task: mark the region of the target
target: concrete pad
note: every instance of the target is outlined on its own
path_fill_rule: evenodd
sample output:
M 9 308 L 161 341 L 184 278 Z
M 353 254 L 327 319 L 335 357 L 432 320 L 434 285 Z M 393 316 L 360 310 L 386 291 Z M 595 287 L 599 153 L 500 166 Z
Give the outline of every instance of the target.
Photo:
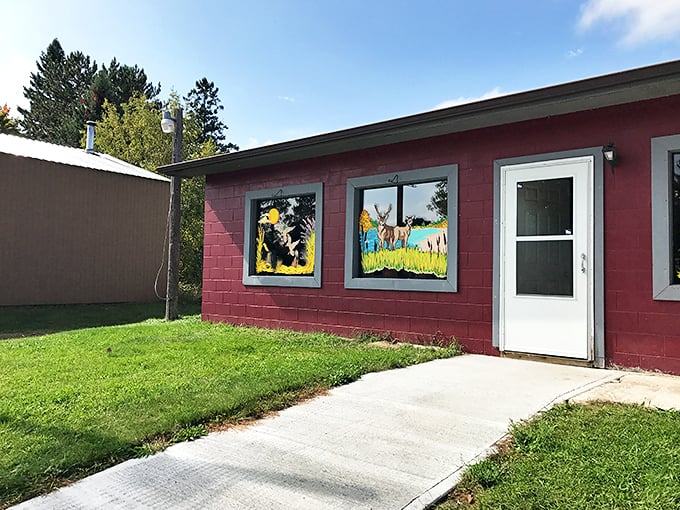
M 461 471 L 506 434 L 510 421 L 519 421 L 559 402 L 621 377 L 620 372 L 473 355 L 468 355 L 385 372 L 369 374 L 354 383 L 331 390 L 328 394 L 289 409 L 246 428 L 216 433 L 192 442 L 179 444 L 151 457 L 128 461 L 43 497 L 20 504 L 17 509 L 188 509 L 243 509 L 260 508 L 283 509 L 422 509 L 448 492 L 458 481 Z
M 656 373 L 621 372 L 621 377 L 574 397 L 571 401 L 582 402 L 601 400 L 631 404 L 637 404 L 667 410 L 673 409 L 680 410 L 680 377 Z

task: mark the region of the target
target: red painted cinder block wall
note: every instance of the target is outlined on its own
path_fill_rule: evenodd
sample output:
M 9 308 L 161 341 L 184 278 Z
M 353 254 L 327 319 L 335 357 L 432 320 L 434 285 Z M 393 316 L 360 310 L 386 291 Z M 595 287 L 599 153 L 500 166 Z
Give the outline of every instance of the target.
M 680 96 L 477 130 L 239 172 L 208 176 L 206 189 L 203 314 L 205 320 L 308 331 L 323 330 L 350 337 L 361 331 L 389 331 L 395 337 L 413 342 L 429 342 L 434 336 L 455 337 L 471 353 L 498 354 L 492 343 L 493 160 L 598 146 L 615 141 L 622 160 L 614 172 L 604 168 L 605 221 L 605 344 L 607 363 L 680 373 L 680 302 L 665 302 L 652 300 L 651 249 L 650 138 L 680 133 L 675 112 L 680 111 Z M 344 288 L 344 258 L 346 179 L 455 163 L 459 166 L 458 268 L 458 293 L 445 293 L 348 290 Z M 322 181 L 324 185 L 322 289 L 243 286 L 242 282 L 245 198 L 246 191 Z

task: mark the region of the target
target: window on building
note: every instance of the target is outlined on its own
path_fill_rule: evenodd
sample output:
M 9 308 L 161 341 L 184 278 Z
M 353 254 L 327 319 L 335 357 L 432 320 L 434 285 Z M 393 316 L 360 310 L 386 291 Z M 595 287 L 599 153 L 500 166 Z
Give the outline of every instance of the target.
M 652 234 L 653 242 L 652 246 L 653 256 L 653 289 L 654 299 L 663 300 L 680 300 L 680 135 L 658 137 L 652 139 L 652 211 L 653 227 Z
M 411 171 L 352 179 L 348 179 L 347 203 L 345 283 L 346 288 L 392 290 L 456 291 L 457 233 L 457 166 L 451 165 Z
M 260 285 L 314 287 L 321 287 L 321 247 L 322 183 L 261 190 L 246 193 L 246 205 L 243 282 L 246 285 Z

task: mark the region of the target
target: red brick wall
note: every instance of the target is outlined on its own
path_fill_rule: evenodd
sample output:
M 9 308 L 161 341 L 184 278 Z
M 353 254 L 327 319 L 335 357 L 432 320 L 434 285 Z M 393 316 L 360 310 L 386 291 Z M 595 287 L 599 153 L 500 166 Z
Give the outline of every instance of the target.
M 251 170 L 207 177 L 203 309 L 203 319 L 298 330 L 325 330 L 349 337 L 362 330 L 389 331 L 396 337 L 415 342 L 427 342 L 434 335 L 453 336 L 472 353 L 498 354 L 492 345 L 493 161 L 499 159 L 597 146 L 613 141 L 619 149 L 621 162 L 614 172 L 604 169 L 605 207 L 605 302 L 606 356 L 609 363 L 680 373 L 680 303 L 652 301 L 651 280 L 650 137 L 680 133 L 680 126 L 671 112 L 680 111 L 680 96 L 479 130 Z M 343 287 L 346 183 L 347 178 L 409 170 L 452 163 L 459 164 L 458 293 L 444 293 L 347 290 Z M 324 181 L 323 258 L 322 288 L 246 287 L 242 284 L 245 191 Z

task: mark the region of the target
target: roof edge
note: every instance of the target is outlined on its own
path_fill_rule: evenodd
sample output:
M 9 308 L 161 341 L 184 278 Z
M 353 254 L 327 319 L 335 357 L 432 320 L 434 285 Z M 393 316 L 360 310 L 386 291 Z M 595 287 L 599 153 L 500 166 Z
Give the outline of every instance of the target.
M 236 171 L 262 166 L 341 153 L 481 128 L 616 105 L 630 102 L 680 94 L 680 60 L 664 63 L 531 90 L 451 107 L 411 115 L 261 147 L 163 166 L 157 170 L 167 175 L 186 177 Z

